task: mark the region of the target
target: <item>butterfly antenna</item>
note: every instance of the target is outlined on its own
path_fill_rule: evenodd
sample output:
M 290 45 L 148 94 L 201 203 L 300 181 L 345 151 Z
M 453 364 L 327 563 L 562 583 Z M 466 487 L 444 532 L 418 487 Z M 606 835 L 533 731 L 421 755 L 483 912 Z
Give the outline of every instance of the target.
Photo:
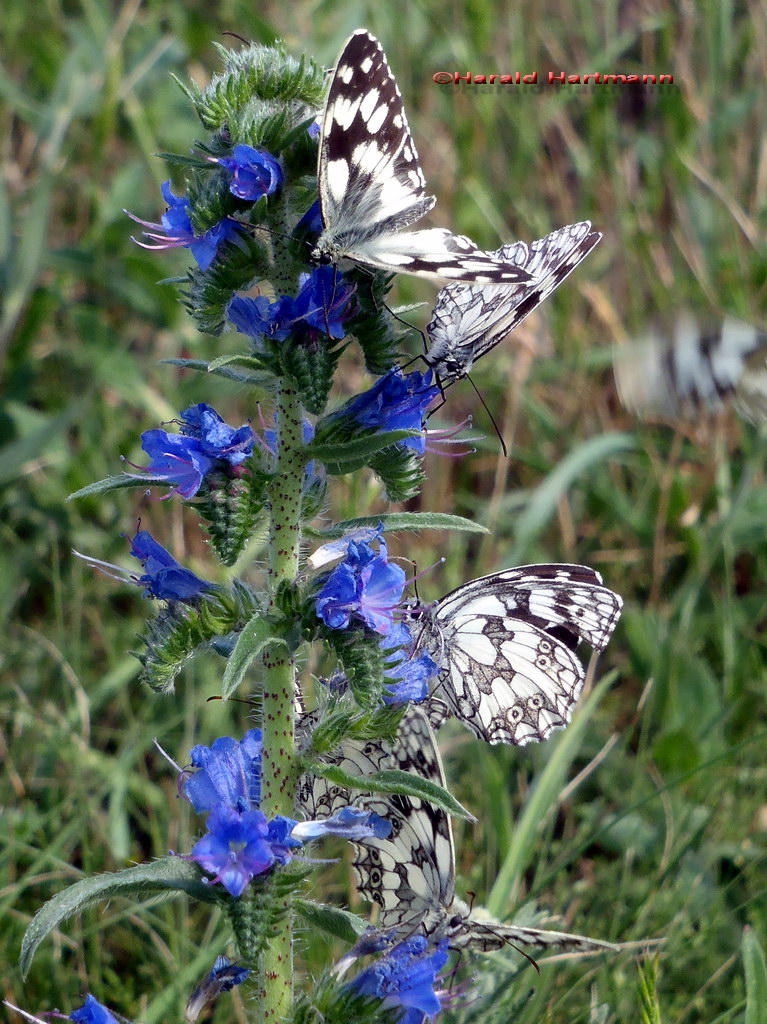
M 244 46 L 248 46 L 251 44 L 245 38 L 235 32 L 231 31 L 223 31 L 222 35 L 234 38 L 242 42 Z
M 466 378 L 469 382 L 491 422 L 501 445 L 502 451 L 505 458 L 508 458 L 508 450 L 503 437 L 497 423 L 484 399 L 471 378 L 469 374 L 466 374 Z

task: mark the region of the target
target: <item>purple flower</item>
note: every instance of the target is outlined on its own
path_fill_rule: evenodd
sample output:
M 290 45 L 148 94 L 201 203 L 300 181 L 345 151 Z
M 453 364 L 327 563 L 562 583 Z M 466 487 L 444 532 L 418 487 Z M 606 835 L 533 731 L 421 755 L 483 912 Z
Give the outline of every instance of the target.
M 170 494 L 177 493 L 188 499 L 196 495 L 207 476 L 225 464 L 224 468 L 236 467 L 252 455 L 255 436 L 248 424 L 236 429 L 228 425 L 212 407 L 202 402 L 183 411 L 179 423 L 183 434 L 171 434 L 164 430 L 158 429 L 142 432 L 142 449 L 151 457 L 147 467 L 136 467 L 144 474 L 163 478 L 174 487 Z
M 305 842 L 329 834 L 336 835 L 351 841 L 360 842 L 370 838 L 384 839 L 390 835 L 392 827 L 389 821 L 375 813 L 349 806 L 344 808 L 333 816 L 322 821 L 309 821 L 296 824 L 292 831 L 293 837 Z
M 183 858 L 198 863 L 203 869 L 214 876 L 212 882 L 221 884 L 233 897 L 239 897 L 254 876 L 264 873 L 275 863 L 277 859 L 268 839 L 269 825 L 264 814 L 256 809 L 242 814 L 230 807 L 222 804 L 215 808 L 208 818 L 206 824 L 208 831 L 194 846 L 191 854 Z
M 399 1018 L 399 1024 L 421 1024 L 426 1019 L 433 1020 L 442 1008 L 441 994 L 436 991 L 437 976 L 448 961 L 448 944 L 446 939 L 430 948 L 429 939 L 418 934 L 406 940 L 395 947 L 385 956 L 361 972 L 347 987 L 352 992 L 381 999 L 384 1008 L 401 1007 L 403 1012 Z
M 170 434 L 160 428 L 143 432 L 141 436 L 142 448 L 150 458 L 150 463 L 145 467 L 137 467 L 142 471 L 138 474 L 127 474 L 136 477 L 146 475 L 162 478 L 166 483 L 174 485 L 168 496 L 177 493 L 188 499 L 197 494 L 206 477 L 214 468 L 215 462 L 201 452 L 199 444 L 192 439 L 177 435 Z
M 241 742 L 227 736 L 216 739 L 211 746 L 197 745 L 191 751 L 192 765 L 197 771 L 184 777 L 181 783 L 184 793 L 198 813 L 212 810 L 221 804 L 241 812 L 259 808 L 261 796 L 261 774 L 262 734 L 260 729 L 250 729 Z
M 166 549 L 157 543 L 148 532 L 139 530 L 133 540 L 130 554 L 141 562 L 145 572 L 140 577 L 116 565 L 75 552 L 77 556 L 113 579 L 144 587 L 144 596 L 165 600 L 189 601 L 197 598 L 206 591 L 219 589 L 213 584 L 201 579 L 189 570 L 179 565 Z
M 195 1022 L 203 1012 L 211 1008 L 220 995 L 232 989 L 243 982 L 251 973 L 249 969 L 236 965 L 227 956 L 219 956 L 215 961 L 212 969 L 195 989 L 188 1000 L 185 1012 L 185 1019 L 189 1022 Z
M 240 465 L 252 455 L 255 438 L 254 432 L 248 423 L 236 429 L 227 424 L 214 408 L 205 403 L 200 403 L 181 412 L 180 426 L 183 434 L 197 441 L 202 451 L 207 457 L 227 462 L 232 466 Z
M 283 342 L 292 334 L 324 334 L 338 340 L 344 337 L 343 321 L 350 315 L 354 287 L 345 284 L 341 273 L 331 266 L 315 268 L 300 279 L 301 287 L 295 299 L 288 296 L 282 296 L 272 303 L 264 295 L 256 298 L 234 297 L 228 305 L 228 317 L 237 330 L 260 342 L 263 336 Z
M 137 242 L 144 248 L 158 250 L 183 247 L 189 248 L 201 270 L 206 270 L 214 260 L 219 246 L 226 241 L 233 240 L 244 228 L 231 218 L 224 218 L 200 235 L 195 234 L 189 215 L 190 203 L 187 197 L 178 197 L 173 194 L 170 185 L 170 180 L 162 184 L 162 195 L 169 207 L 159 223 L 145 221 L 129 213 L 132 220 L 151 230 L 143 232 L 145 236 L 151 239 L 151 243 Z
M 235 146 L 230 157 L 220 158 L 214 161 L 226 169 L 232 176 L 230 191 L 237 197 L 244 200 L 254 201 L 272 194 L 283 184 L 284 175 L 278 160 L 268 152 L 259 150 L 247 145 L 241 144 Z
M 84 1005 L 70 1014 L 68 1018 L 77 1024 L 117 1024 L 116 1019 L 112 1013 L 95 999 L 92 995 L 88 994 Z
M 198 597 L 206 591 L 214 589 L 214 585 L 200 578 L 177 562 L 168 551 L 156 542 L 148 531 L 139 530 L 133 539 L 130 554 L 141 562 L 144 573 L 134 582 L 145 587 L 144 596 L 165 600 L 190 600 Z
M 384 703 L 390 705 L 402 703 L 407 701 L 421 702 L 427 698 L 429 690 L 428 681 L 438 672 L 438 665 L 426 653 L 414 658 L 409 653 L 412 643 L 412 636 L 407 626 L 400 622 L 395 624 L 381 642 L 381 649 L 388 653 L 385 659 L 385 675 L 389 681 L 385 688 Z
M 317 614 L 329 628 L 342 629 L 348 627 L 353 616 L 361 620 L 370 628 L 382 634 L 388 633 L 392 626 L 394 609 L 399 605 L 407 579 L 404 569 L 388 561 L 388 552 L 383 538 L 378 535 L 379 551 L 377 555 L 369 543 L 349 541 L 346 559 L 330 572 L 317 595 L 315 606 Z
M 423 421 L 426 410 L 436 396 L 440 394 L 439 388 L 431 383 L 433 374 L 430 368 L 424 374 L 417 371 L 404 375 L 399 367 L 395 367 L 377 381 L 370 389 L 346 403 L 343 407 L 333 414 L 333 418 L 346 418 L 354 420 L 361 427 L 384 431 L 407 429 L 423 431 Z M 425 440 L 423 436 L 409 438 L 399 443 L 404 446 L 412 448 L 421 456 L 425 450 Z
M 345 335 L 343 322 L 350 314 L 354 287 L 344 283 L 341 273 L 331 265 L 314 267 L 309 274 L 305 274 L 300 277 L 301 288 L 295 302 L 296 311 L 300 319 L 307 325 L 337 340 L 342 339 Z

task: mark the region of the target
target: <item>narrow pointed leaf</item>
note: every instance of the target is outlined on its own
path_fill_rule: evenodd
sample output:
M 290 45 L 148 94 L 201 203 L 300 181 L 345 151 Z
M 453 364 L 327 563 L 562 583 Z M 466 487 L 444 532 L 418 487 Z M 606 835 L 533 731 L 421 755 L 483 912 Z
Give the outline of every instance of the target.
M 288 654 L 288 645 L 284 639 L 273 635 L 271 626 L 260 612 L 251 618 L 242 630 L 231 654 L 228 659 L 222 681 L 221 696 L 225 701 L 236 691 L 252 661 L 268 647 L 281 644 Z
M 331 475 L 341 475 L 352 472 L 366 465 L 371 457 L 378 452 L 413 437 L 421 437 L 421 431 L 400 429 L 375 433 L 340 444 L 310 444 L 307 449 L 308 458 L 323 462 Z
M 345 910 L 324 904 L 320 904 L 304 899 L 296 898 L 293 902 L 293 906 L 298 915 L 304 919 L 312 928 L 316 928 L 346 942 L 353 944 L 367 926 L 365 921 L 357 915 Z
M 66 500 L 70 501 L 93 495 L 103 494 L 113 490 L 133 487 L 170 486 L 169 481 L 165 478 L 148 475 L 144 477 L 137 477 L 126 474 L 122 474 L 108 477 L 90 484 L 68 495 Z
M 375 527 L 382 522 L 385 532 L 392 533 L 399 531 L 413 531 L 430 529 L 480 533 L 488 533 L 487 528 L 481 524 L 461 516 L 443 513 L 419 512 L 398 512 L 343 520 L 323 530 L 304 530 L 308 534 L 318 537 L 331 539 L 341 537 L 352 530 L 363 527 Z
M 744 929 L 742 944 L 742 952 L 745 970 L 746 996 L 745 1024 L 767 1024 L 767 964 L 764 951 L 755 932 L 749 927 Z
M 336 765 L 318 763 L 311 766 L 310 771 L 337 785 L 352 790 L 381 793 L 397 793 L 428 801 L 448 813 L 472 822 L 476 821 L 475 817 L 469 812 L 444 788 L 430 780 L 399 769 L 388 769 L 368 775 L 358 776 L 344 771 Z
M 101 901 L 118 896 L 147 898 L 162 892 L 187 894 L 206 902 L 218 902 L 221 891 L 202 883 L 200 869 L 194 864 L 177 857 L 166 857 L 157 861 L 116 872 L 83 879 L 70 886 L 47 902 L 35 916 L 26 931 L 21 948 L 20 965 L 22 975 L 26 976 L 39 945 L 53 930 L 74 914 L 79 913 Z

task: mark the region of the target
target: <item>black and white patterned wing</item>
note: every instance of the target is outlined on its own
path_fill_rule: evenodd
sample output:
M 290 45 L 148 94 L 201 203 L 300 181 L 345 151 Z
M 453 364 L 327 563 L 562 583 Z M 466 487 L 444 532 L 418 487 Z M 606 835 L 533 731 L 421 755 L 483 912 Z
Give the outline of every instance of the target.
M 468 284 L 449 284 L 439 292 L 430 323 L 425 330 L 430 344 L 424 359 L 433 369 L 444 387 L 467 374 L 476 360 L 497 345 L 552 293 L 592 250 L 602 237 L 600 233 L 591 231 L 591 223 L 586 221 L 564 227 L 528 245 L 521 241 L 503 246 L 494 254 L 499 258 L 521 266 L 530 274 L 530 281 L 514 285 L 480 287 Z
M 594 951 L 614 948 L 609 944 L 583 936 L 497 922 L 455 898 L 454 846 L 449 817 L 443 811 L 416 799 L 393 794 L 389 796 L 333 789 L 325 780 L 304 776 L 299 785 L 299 806 L 311 817 L 327 817 L 352 801 L 387 818 L 393 825 L 391 836 L 384 840 L 374 839 L 355 845 L 354 869 L 361 894 L 380 907 L 379 932 L 396 931 L 392 944 L 414 931 L 439 939 L 447 938 L 452 948 L 468 948 L 476 952 L 491 952 L 509 944 L 556 950 Z M 445 786 L 445 777 L 435 736 L 423 708 L 413 707 L 404 716 L 396 740 L 391 744 L 380 741 L 363 744 L 345 740 L 341 754 L 333 761 L 345 770 L 361 775 L 398 767 Z M 353 958 L 371 949 L 367 934 L 342 962 L 344 971 Z
M 619 347 L 614 350 L 614 370 L 617 388 L 623 405 L 638 416 L 696 416 L 717 411 L 732 396 L 736 408 L 747 419 L 756 424 L 767 422 L 767 334 L 741 321 L 728 317 L 711 329 L 704 329 L 688 314 L 679 317 L 671 338 L 655 334 L 640 342 Z
M 454 715 L 478 736 L 490 743 L 506 742 L 518 745 L 544 740 L 553 730 L 568 725 L 586 675 L 574 650 L 582 639 L 598 650 L 604 648 L 617 623 L 622 605 L 621 598 L 603 586 L 600 575 L 584 566 L 543 564 L 515 568 L 480 578 L 454 590 L 425 613 L 424 629 L 417 641 L 419 648 L 426 648 L 440 666 L 438 695 L 446 701 Z
M 453 948 L 460 949 L 467 948 L 475 952 L 494 952 L 508 945 L 515 946 L 521 945 L 548 951 L 592 952 L 613 951 L 619 948 L 614 944 L 578 934 L 547 930 L 500 922 L 483 912 L 483 908 L 477 908 L 471 911 L 463 901 L 456 899 L 452 909 L 450 943 Z
M 452 902 L 454 890 L 453 842 L 449 816 L 426 801 L 399 794 L 386 795 L 344 790 L 316 777 L 304 776 L 299 784 L 299 805 L 309 817 L 328 817 L 350 803 L 381 815 L 392 824 L 392 832 L 387 839 L 370 839 L 355 845 L 353 865 L 360 894 L 380 908 L 378 924 L 381 929 L 409 932 L 419 929 L 429 935 L 440 926 L 444 916 L 443 908 Z M 426 714 L 415 706 L 404 716 L 396 741 L 342 742 L 340 753 L 331 760 L 348 772 L 357 775 L 369 775 L 385 769 L 398 768 L 445 785 L 444 773 L 435 739 Z
M 454 279 L 481 282 L 528 281 L 527 271 L 478 248 L 471 240 L 442 229 L 404 230 L 431 210 L 436 199 L 425 194 L 425 181 L 406 118 L 402 98 L 379 41 L 362 28 L 349 37 L 338 58 L 322 116 L 318 160 L 318 184 L 323 227 L 312 256 L 316 262 L 336 263 L 345 258 L 383 271 L 409 273 L 441 281 Z

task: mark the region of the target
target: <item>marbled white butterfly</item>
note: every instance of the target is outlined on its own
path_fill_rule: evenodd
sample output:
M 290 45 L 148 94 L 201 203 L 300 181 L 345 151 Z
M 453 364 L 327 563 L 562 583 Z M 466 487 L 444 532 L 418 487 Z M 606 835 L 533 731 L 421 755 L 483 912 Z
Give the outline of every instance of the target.
M 617 948 L 609 944 L 583 936 L 474 918 L 465 903 L 455 897 L 455 870 L 453 837 L 448 814 L 425 801 L 399 794 L 367 794 L 336 787 L 321 778 L 306 775 L 299 783 L 299 806 L 310 818 L 327 818 L 349 802 L 380 814 L 392 823 L 392 832 L 386 840 L 371 839 L 356 845 L 353 866 L 361 895 L 381 908 L 377 924 L 381 932 L 396 930 L 394 942 L 417 930 L 438 940 L 446 936 L 453 948 L 470 948 L 481 953 L 496 950 L 509 943 L 543 948 L 589 951 Z M 444 786 L 445 779 L 437 743 L 425 710 L 414 706 L 405 714 L 395 741 L 343 741 L 340 753 L 331 760 L 349 773 L 363 776 L 394 768 L 410 772 Z
M 616 348 L 614 354 L 614 372 L 621 401 L 628 410 L 638 415 L 680 416 L 716 412 L 731 395 L 738 411 L 747 419 L 756 424 L 767 422 L 767 334 L 741 321 L 728 317 L 711 330 L 703 330 L 688 313 L 679 318 L 671 338 L 653 335 L 640 342 Z
M 475 361 L 497 345 L 552 293 L 592 250 L 602 237 L 599 232 L 592 232 L 590 222 L 586 221 L 564 227 L 528 245 L 522 241 L 501 246 L 494 255 L 499 259 L 521 266 L 530 274 L 531 281 L 518 284 L 480 287 L 475 285 L 451 283 L 439 292 L 431 320 L 425 329 L 430 344 L 424 360 L 435 372 L 442 387 L 466 376 Z
M 442 229 L 404 230 L 431 210 L 437 200 L 425 194 L 426 185 L 406 119 L 402 99 L 380 43 L 364 29 L 359 29 L 347 40 L 337 60 L 321 122 L 318 167 L 318 185 L 323 229 L 311 257 L 318 263 L 338 263 L 342 258 L 388 272 L 408 273 L 438 280 L 458 280 L 488 283 L 528 281 L 529 272 L 480 249 L 467 238 Z
M 581 639 L 600 651 L 606 646 L 620 616 L 622 598 L 603 586 L 601 577 L 589 567 L 565 564 L 539 564 L 510 569 L 479 578 L 455 589 L 432 606 L 421 605 L 409 613 L 423 624 L 420 634 L 415 631 L 415 650 L 426 650 L 441 668 L 434 692 L 445 700 L 454 716 L 478 736 L 491 744 L 503 742 L 518 745 L 545 740 L 552 730 L 567 726 L 586 677 L 583 667 L 574 651 Z

